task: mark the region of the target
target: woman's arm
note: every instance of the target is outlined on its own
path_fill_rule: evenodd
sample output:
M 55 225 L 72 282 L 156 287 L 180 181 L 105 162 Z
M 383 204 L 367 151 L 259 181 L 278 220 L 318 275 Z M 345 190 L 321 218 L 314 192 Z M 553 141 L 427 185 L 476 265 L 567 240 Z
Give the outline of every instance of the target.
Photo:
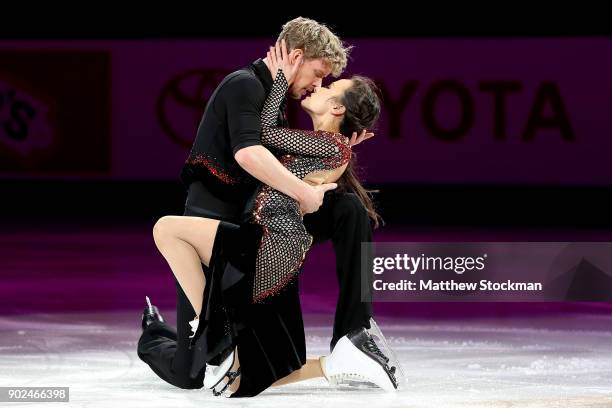
M 284 128 L 275 126 L 281 103 L 288 89 L 288 83 L 281 68 L 279 68 L 271 90 L 264 104 L 261 116 L 262 129 L 261 136 L 261 141 L 264 146 L 275 148 L 278 152 L 330 159 L 334 159 L 341 165 L 349 161 L 351 154 L 349 140 L 340 134 L 322 131 L 310 131 Z

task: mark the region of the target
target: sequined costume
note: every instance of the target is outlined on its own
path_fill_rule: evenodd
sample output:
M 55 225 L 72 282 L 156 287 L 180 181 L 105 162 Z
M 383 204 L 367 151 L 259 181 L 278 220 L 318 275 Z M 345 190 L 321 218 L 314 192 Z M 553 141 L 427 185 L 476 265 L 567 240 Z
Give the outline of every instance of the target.
M 306 253 L 312 242 L 312 236 L 306 231 L 299 205 L 294 199 L 262 183 L 254 192 L 248 201 L 240 225 L 221 220 L 216 234 L 206 279 L 200 323 L 190 343 L 190 347 L 195 347 L 194 360 L 190 374 L 193 379 L 207 364 L 218 365 L 223 352 L 230 347 L 238 346 L 241 371 L 240 387 L 231 397 L 255 396 L 275 381 L 300 368 L 306 360 L 304 331 L 296 279 Z M 349 142 L 343 135 L 321 131 L 296 130 L 275 126 L 279 108 L 288 88 L 288 82 L 280 69 L 261 111 L 261 143 L 272 151 L 283 165 L 297 177 L 303 179 L 311 173 L 337 169 L 349 162 L 351 154 Z M 216 178 L 226 183 L 241 182 L 230 173 L 216 168 Z M 207 166 L 212 166 L 211 162 L 202 162 Z
M 257 191 L 255 205 L 253 212 L 253 222 L 263 226 L 264 233 L 257 256 L 255 281 L 253 287 L 253 301 L 258 302 L 279 291 L 292 279 L 297 276 L 306 254 L 312 243 L 312 236 L 306 231 L 299 205 L 295 200 L 263 183 Z M 261 139 L 262 144 L 282 154 L 280 161 L 292 174 L 301 179 L 313 171 L 330 170 L 340 167 L 350 160 L 351 152 L 349 142 L 343 135 L 322 131 L 310 131 L 289 129 L 275 126 L 280 104 L 288 89 L 288 84 L 283 72 L 279 69 L 271 91 L 264 105 L 261 117 L 262 127 Z

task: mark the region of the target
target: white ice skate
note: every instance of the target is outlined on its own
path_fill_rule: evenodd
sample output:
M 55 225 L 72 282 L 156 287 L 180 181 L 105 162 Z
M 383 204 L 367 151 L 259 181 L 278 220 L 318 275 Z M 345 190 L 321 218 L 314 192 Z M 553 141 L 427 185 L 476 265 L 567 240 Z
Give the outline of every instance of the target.
M 212 389 L 215 396 L 224 395 L 228 393 L 226 391 L 233 382 L 239 377 L 241 372 L 240 367 L 235 371 L 229 371 L 234 366 L 236 354 L 235 349 L 230 349 L 229 354 L 224 358 L 219 366 L 208 366 L 204 379 L 204 387 L 208 389 Z M 228 379 L 227 383 L 222 384 L 222 380 L 227 376 Z
M 398 385 L 395 376 L 396 368 L 388 365 L 389 360 L 379 349 L 367 330 L 363 327 L 352 331 L 338 340 L 331 354 L 320 358 L 322 369 L 325 377 L 331 385 L 337 385 L 349 382 L 370 382 L 389 392 L 396 392 Z
M 222 361 L 220 365 L 218 366 L 207 365 L 203 384 L 205 388 L 212 389 L 215 396 L 228 394 L 229 392 L 225 392 L 240 374 L 240 367 L 235 371 L 230 371 L 235 362 L 235 356 L 236 354 L 234 349 L 228 348 L 221 357 Z M 192 335 L 188 337 L 193 339 L 196 334 L 199 324 L 199 317 L 196 318 L 188 323 L 191 327 Z M 215 389 L 227 375 L 228 379 L 228 383 L 222 385 L 220 390 Z

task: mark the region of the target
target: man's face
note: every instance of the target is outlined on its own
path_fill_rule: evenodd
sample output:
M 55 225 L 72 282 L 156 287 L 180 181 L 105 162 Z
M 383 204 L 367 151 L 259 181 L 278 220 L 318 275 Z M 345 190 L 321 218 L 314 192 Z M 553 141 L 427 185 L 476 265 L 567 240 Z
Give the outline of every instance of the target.
M 299 99 L 308 93 L 313 92 L 317 87 L 321 87 L 323 78 L 327 77 L 331 72 L 331 67 L 322 59 L 305 59 L 301 66 L 299 67 L 294 80 L 288 92 L 289 96 L 294 99 Z

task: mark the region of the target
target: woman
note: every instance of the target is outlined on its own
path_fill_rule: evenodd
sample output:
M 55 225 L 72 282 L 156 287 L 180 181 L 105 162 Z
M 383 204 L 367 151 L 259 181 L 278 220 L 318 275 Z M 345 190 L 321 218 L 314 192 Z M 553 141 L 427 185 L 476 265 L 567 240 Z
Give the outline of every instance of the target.
M 304 226 L 299 206 L 296 201 L 262 183 L 247 206 L 245 223 L 239 225 L 200 217 L 170 216 L 162 217 L 153 228 L 156 245 L 169 264 L 196 313 L 195 319 L 190 322 L 193 331 L 191 346 L 196 348 L 192 373 L 193 378 L 208 363 L 219 366 L 217 373 L 205 376 L 205 386 L 212 388 L 223 381 L 227 384 L 218 394 L 229 387 L 232 397 L 256 395 L 271 385 L 278 385 L 324 375 L 318 358 L 306 361 L 304 333 L 298 294 L 293 284 L 312 241 Z M 261 140 L 294 175 L 308 182 L 318 184 L 338 181 L 356 191 L 376 224 L 377 217 L 367 193 L 352 174 L 350 145 L 346 136 L 373 126 L 379 115 L 380 105 L 375 86 L 369 79 L 359 76 L 336 81 L 326 88 L 319 88 L 301 103 L 312 119 L 314 132 L 274 127 L 280 104 L 301 62 L 299 58 L 290 64 L 286 49 L 277 46 L 269 51 L 267 57 L 274 82 L 261 114 L 262 129 Z M 207 276 L 202 272 L 201 263 L 209 266 Z

